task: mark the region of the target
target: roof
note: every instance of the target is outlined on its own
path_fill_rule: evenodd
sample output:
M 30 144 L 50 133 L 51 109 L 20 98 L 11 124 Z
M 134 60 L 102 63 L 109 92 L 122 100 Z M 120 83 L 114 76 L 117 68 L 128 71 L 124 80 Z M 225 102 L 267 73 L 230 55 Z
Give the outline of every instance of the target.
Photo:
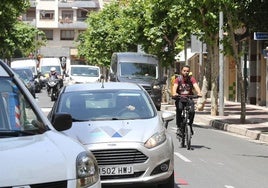
M 133 90 L 142 90 L 141 86 L 137 85 L 139 84 L 124 82 L 105 82 L 103 83 L 99 82 L 97 83 L 93 83 L 77 84 L 65 86 L 64 92 L 74 92 L 78 91 L 95 90 L 126 90 L 124 89 Z

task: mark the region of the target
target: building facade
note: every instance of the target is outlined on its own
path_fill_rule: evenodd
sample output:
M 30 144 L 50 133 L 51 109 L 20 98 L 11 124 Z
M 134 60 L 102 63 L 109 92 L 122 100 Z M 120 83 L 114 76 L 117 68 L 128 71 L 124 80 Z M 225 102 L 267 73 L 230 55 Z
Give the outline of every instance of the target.
M 47 45 L 40 48 L 41 49 L 36 49 L 36 55 L 39 55 L 43 57 L 65 57 L 70 60 L 75 59 L 78 53 L 75 41 L 80 33 L 85 31 L 87 27 L 85 21 L 88 15 L 93 11 L 97 11 L 102 8 L 102 1 L 96 0 L 30 0 L 31 6 L 23 17 L 23 21 L 29 23 L 40 30 L 44 31 L 48 41 Z

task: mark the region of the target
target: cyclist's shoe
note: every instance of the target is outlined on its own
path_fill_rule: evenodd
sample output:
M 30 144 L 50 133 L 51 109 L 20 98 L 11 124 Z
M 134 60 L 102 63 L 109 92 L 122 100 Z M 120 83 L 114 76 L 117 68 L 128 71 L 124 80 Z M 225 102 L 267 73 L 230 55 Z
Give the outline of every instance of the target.
M 182 139 L 181 143 L 180 141 L 180 146 L 181 148 L 185 148 L 186 147 L 184 139 Z

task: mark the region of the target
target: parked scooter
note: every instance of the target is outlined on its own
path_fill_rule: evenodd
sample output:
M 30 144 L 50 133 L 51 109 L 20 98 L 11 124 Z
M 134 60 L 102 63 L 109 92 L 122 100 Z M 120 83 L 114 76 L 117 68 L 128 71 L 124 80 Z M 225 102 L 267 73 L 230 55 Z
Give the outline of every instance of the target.
M 59 79 L 58 79 L 54 76 L 52 76 L 48 79 L 47 84 L 47 90 L 48 94 L 51 98 L 51 101 L 53 101 L 57 100 L 60 89 L 60 83 Z

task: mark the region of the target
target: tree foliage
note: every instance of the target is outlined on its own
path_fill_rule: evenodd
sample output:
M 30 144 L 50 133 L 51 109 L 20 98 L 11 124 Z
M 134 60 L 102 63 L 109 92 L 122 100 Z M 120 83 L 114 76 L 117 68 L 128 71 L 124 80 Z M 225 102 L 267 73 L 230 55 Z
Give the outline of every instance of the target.
M 44 45 L 45 42 L 44 37 L 44 33 L 29 25 L 25 24 L 21 22 L 20 17 L 26 10 L 29 6 L 29 0 L 22 0 L 18 1 L 14 0 L 10 0 L 6 1 L 0 1 L 0 41 L 1 39 L 0 48 L 0 57 L 4 59 L 13 57 L 15 51 L 21 51 L 22 55 L 27 55 L 32 52 L 41 45 Z M 38 41 L 35 39 L 38 35 L 43 38 Z

